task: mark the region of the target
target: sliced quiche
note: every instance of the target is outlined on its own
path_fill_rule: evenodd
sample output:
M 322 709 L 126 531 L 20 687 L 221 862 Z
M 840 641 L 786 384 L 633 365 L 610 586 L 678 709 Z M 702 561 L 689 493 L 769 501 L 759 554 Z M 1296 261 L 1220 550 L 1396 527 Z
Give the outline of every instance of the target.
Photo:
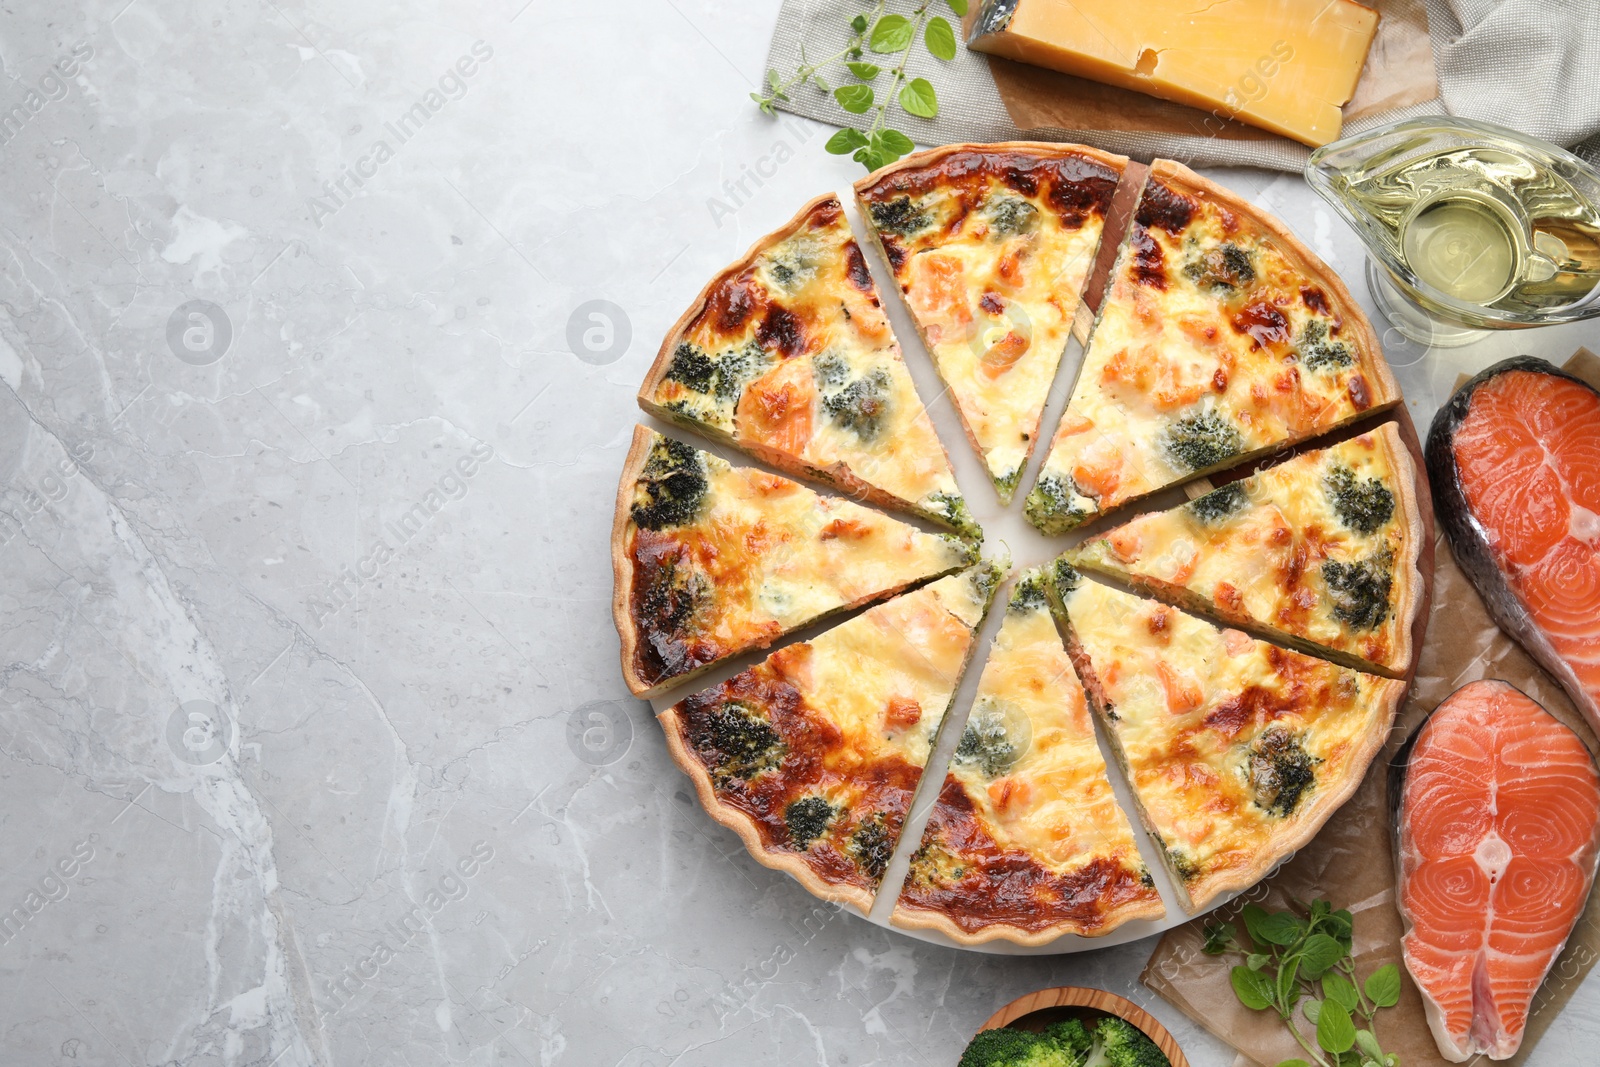
M 747 254 L 712 280 L 668 335 L 637 397 L 645 410 L 742 449 L 784 472 L 823 481 L 870 503 L 912 511 L 967 536 L 981 536 L 954 481 L 947 456 L 907 371 L 859 245 L 855 242 L 838 198 L 828 195 L 810 202 L 785 227 L 759 240 Z
M 737 832 L 755 859 L 769 867 L 790 873 L 817 896 L 868 910 L 895 848 L 919 778 L 976 642 L 974 638 L 1002 574 L 991 564 L 980 564 L 872 608 L 810 640 L 780 648 L 760 664 L 666 709 L 659 717 L 673 758 L 694 782 L 703 806 L 715 819 Z
M 975 701 L 891 919 L 897 926 L 934 928 L 966 945 L 1001 937 L 1023 944 L 1044 944 L 1066 934 L 1093 936 L 1107 933 L 1129 920 L 1160 918 L 1166 911 L 1141 857 L 1130 825 L 1115 799 L 1084 694 L 1051 615 L 1040 570 L 1025 573 L 1016 587 L 979 682 Z
M 631 691 L 644 698 L 686 681 L 732 655 L 760 647 L 832 614 L 856 607 L 973 564 L 977 551 L 970 542 L 950 534 L 931 534 L 849 500 L 824 496 L 790 479 L 751 468 L 736 467 L 715 456 L 637 426 L 619 489 L 613 529 L 614 616 L 621 640 L 623 675 Z
M 1379 677 L 1259 641 L 1237 630 L 1221 628 L 1170 606 L 1125 593 L 1088 579 L 1060 559 L 1050 569 L 1050 594 L 1079 674 L 1132 789 L 1136 804 L 1190 910 L 1201 910 L 1219 895 L 1251 886 L 1309 840 L 1358 787 L 1386 737 L 1407 686 L 1403 681 Z
M 1336 274 L 1269 215 L 1178 164 L 1160 160 L 1153 166 L 1119 257 L 1071 397 L 1025 508 L 1029 521 L 1046 533 L 1060 533 L 1154 492 L 1314 436 L 1396 403 L 1401 396 L 1372 328 Z
M 855 184 L 861 212 L 898 284 L 935 365 L 952 396 L 970 440 L 983 459 L 1003 504 L 1009 503 L 1038 436 L 1040 416 L 1057 371 L 1126 158 L 1073 145 L 1017 142 L 988 145 L 954 145 L 914 155 Z
M 1412 661 L 1412 628 L 1424 588 L 1418 565 L 1423 526 L 1415 494 L 1415 466 L 1393 423 L 1324 449 L 1307 452 L 1218 489 L 1175 509 L 1141 515 L 1066 554 L 1075 567 L 1121 578 L 1157 596 L 1310 652 L 1390 676 L 1403 676 Z

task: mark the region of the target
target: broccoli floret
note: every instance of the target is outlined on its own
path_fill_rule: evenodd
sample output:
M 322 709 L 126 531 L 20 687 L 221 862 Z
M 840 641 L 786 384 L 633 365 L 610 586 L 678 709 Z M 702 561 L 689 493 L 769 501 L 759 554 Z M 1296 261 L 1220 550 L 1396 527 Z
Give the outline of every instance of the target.
M 1009 613 L 1024 614 L 1048 606 L 1043 573 L 1036 569 L 1025 573 L 1014 588 L 1007 610 Z
M 716 361 L 716 371 L 713 392 L 719 401 L 737 401 L 747 383 L 760 375 L 765 367 L 767 357 L 763 349 L 752 341 L 741 349 L 726 351 Z
M 880 368 L 869 375 L 860 378 L 822 400 L 822 408 L 838 425 L 852 431 L 864 441 L 873 439 L 880 432 L 883 417 L 889 408 L 892 383 L 887 373 Z
M 1214 490 L 1190 502 L 1187 506 L 1192 514 L 1201 522 L 1207 525 L 1213 525 L 1246 507 L 1249 499 L 1241 482 L 1233 482 Z
M 1226 243 L 1201 253 L 1190 259 L 1183 268 L 1184 274 L 1199 287 L 1212 290 L 1233 290 L 1251 284 L 1255 278 L 1255 272 L 1248 252 L 1232 243 Z
M 1273 727 L 1261 734 L 1249 750 L 1248 773 L 1256 804 L 1269 812 L 1285 817 L 1293 813 L 1305 792 L 1311 788 L 1315 779 L 1314 767 L 1322 761 L 1307 752 L 1294 734 L 1280 727 Z
M 1051 582 L 1055 587 L 1059 596 L 1064 596 L 1078 587 L 1082 580 L 1081 574 L 1064 558 L 1058 558 L 1051 564 Z
M 677 344 L 665 378 L 679 382 L 692 391 L 704 394 L 711 391 L 716 368 L 715 363 L 704 351 L 697 346 L 685 341 Z
M 874 814 L 860 824 L 851 836 L 848 847 L 853 857 L 864 873 L 875 881 L 881 878 L 892 856 L 895 841 L 881 814 Z
M 1374 629 L 1388 617 L 1393 578 L 1391 557 L 1386 552 L 1352 563 L 1330 560 L 1322 564 L 1321 573 L 1332 599 L 1332 612 L 1336 618 L 1357 629 Z
M 927 498 L 932 511 L 939 516 L 953 529 L 962 536 L 976 540 L 981 540 L 983 535 L 981 529 L 972 517 L 963 498 L 959 495 L 942 492 L 933 492 Z
M 916 208 L 908 196 L 902 196 L 895 199 L 871 204 L 869 210 L 874 225 L 879 231 L 906 236 L 924 229 L 932 220 L 929 214 Z
M 1310 370 L 1345 367 L 1355 363 L 1349 347 L 1342 342 L 1330 340 L 1327 324 L 1321 320 L 1314 319 L 1307 322 L 1294 346 L 1303 364 Z
M 1094 1045 L 1094 1037 L 1080 1019 L 1073 1018 L 1052 1024 L 1045 1029 L 1044 1036 L 1052 1040 L 1060 1047 L 1066 1049 L 1081 1060 L 1086 1060 Z
M 953 758 L 959 763 L 977 768 L 988 778 L 998 777 L 1016 763 L 1021 754 L 1019 747 L 1009 735 L 1003 712 L 991 703 L 986 702 L 972 711 Z
M 677 381 L 690 391 L 703 395 L 713 395 L 720 401 L 736 400 L 746 383 L 759 375 L 766 361 L 766 355 L 759 345 L 750 342 L 741 348 L 728 351 L 717 357 L 712 357 L 699 347 L 688 342 L 679 342 L 665 376 L 669 380 Z
M 1063 533 L 1077 526 L 1093 514 L 1078 502 L 1081 497 L 1070 477 L 1048 474 L 1040 477 L 1025 502 L 1024 511 L 1029 522 L 1044 533 L 1051 534 Z
M 1170 1067 L 1169 1060 L 1149 1037 L 1125 1020 L 1115 1016 L 1108 1016 L 1100 1021 L 1096 1028 L 1095 1035 L 1103 1050 L 1107 1067 Z
M 972 594 L 975 600 L 983 604 L 988 605 L 1003 576 L 1003 570 L 992 561 L 985 561 L 981 565 L 973 567 L 967 572 L 972 588 Z
M 1395 502 L 1393 494 L 1375 476 L 1361 481 L 1349 467 L 1335 466 L 1328 473 L 1324 482 L 1324 487 L 1341 521 L 1351 529 L 1364 534 L 1372 534 L 1389 522 L 1394 512 Z
M 1175 467 L 1190 472 L 1198 472 L 1215 466 L 1239 454 L 1243 449 L 1243 442 L 1238 430 L 1223 416 L 1215 411 L 1207 410 L 1179 419 L 1165 430 L 1163 443 L 1164 451 Z
M 710 601 L 710 582 L 688 561 L 667 555 L 653 565 L 646 564 L 643 569 L 646 582 L 640 605 L 640 613 L 649 646 L 662 661 L 675 670 L 688 665 L 684 662 L 686 650 L 670 641 L 656 640 L 661 636 L 680 636 L 690 631 L 689 623 L 699 609 Z
M 808 796 L 790 803 L 785 810 L 785 821 L 792 841 L 799 850 L 806 850 L 815 839 L 821 836 L 836 813 L 836 809 L 826 800 L 817 796 Z
M 1006 473 L 994 478 L 997 493 L 1003 497 L 1009 498 L 1016 488 L 1022 473 L 1022 468 L 1019 466 Z
M 833 351 L 824 351 L 814 358 L 812 364 L 814 380 L 819 390 L 823 392 L 831 392 L 845 385 L 849 375 L 849 366 L 844 357 Z
M 1084 1057 L 1062 1046 L 1047 1035 L 1005 1028 L 980 1032 L 968 1046 L 957 1067 L 1077 1067 L 1084 1062 Z
M 664 437 L 654 445 L 641 471 L 630 513 L 635 524 L 643 529 L 658 530 L 671 526 L 682 526 L 696 519 L 709 486 L 702 454 L 685 443 Z
M 1012 196 L 998 196 L 985 203 L 984 212 L 990 222 L 992 232 L 1002 237 L 1031 232 L 1038 227 L 1038 211 L 1033 205 L 1022 199 Z
M 696 739 L 696 747 L 705 757 L 719 783 L 735 778 L 747 780 L 766 770 L 777 767 L 787 753 L 787 745 L 766 719 L 757 711 L 738 701 L 728 701 L 712 709 Z
M 1183 882 L 1189 882 L 1200 875 L 1200 868 L 1190 856 L 1180 848 L 1168 844 L 1157 834 L 1152 834 L 1163 851 L 1171 869 Z

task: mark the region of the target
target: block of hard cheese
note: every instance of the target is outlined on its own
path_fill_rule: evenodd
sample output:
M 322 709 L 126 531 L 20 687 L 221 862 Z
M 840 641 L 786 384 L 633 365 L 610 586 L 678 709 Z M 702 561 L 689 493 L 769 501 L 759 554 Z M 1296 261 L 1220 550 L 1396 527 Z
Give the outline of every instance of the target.
M 1226 120 L 1235 118 L 1310 145 L 1322 145 L 1339 137 L 1342 121 L 1341 106 L 1351 98 L 1377 27 L 1378 12 L 1351 0 L 985 0 L 974 20 L 967 45 L 973 49 L 1194 106 L 1210 113 L 1206 132 L 1213 132 Z

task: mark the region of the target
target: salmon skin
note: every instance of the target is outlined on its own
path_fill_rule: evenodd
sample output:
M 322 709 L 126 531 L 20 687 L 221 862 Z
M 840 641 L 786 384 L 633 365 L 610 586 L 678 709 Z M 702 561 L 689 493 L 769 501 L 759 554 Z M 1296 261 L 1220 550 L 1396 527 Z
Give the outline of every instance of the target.
M 1395 760 L 1390 796 L 1397 797 L 1397 904 L 1406 927 L 1401 949 L 1407 970 L 1418 987 L 1441 1055 L 1455 1063 L 1481 1053 L 1497 1061 L 1513 1056 L 1521 1044 L 1531 1001 L 1585 908 L 1600 855 L 1600 772 L 1580 738 L 1530 698 L 1503 681 L 1476 681 L 1462 687 L 1440 704 Z
M 1477 589 L 1494 620 L 1558 680 L 1595 730 L 1600 733 L 1600 391 L 1539 359 L 1519 356 L 1493 365 L 1467 382 L 1438 413 L 1428 435 L 1426 458 L 1437 512 L 1456 558 Z

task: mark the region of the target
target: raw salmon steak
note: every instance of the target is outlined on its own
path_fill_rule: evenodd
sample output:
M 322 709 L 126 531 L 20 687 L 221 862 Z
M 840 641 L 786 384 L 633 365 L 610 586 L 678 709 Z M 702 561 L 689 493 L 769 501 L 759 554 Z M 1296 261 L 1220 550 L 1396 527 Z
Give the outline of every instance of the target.
M 1600 732 L 1600 392 L 1540 360 L 1521 356 L 1494 365 L 1467 382 L 1437 416 L 1428 435 L 1427 460 L 1439 517 L 1459 563 L 1471 578 L 1494 619 L 1558 679 L 1593 727 Z
M 1600 772 L 1581 740 L 1537 703 L 1504 681 L 1477 681 L 1447 697 L 1417 733 L 1404 766 L 1399 809 L 1398 905 L 1407 929 L 1402 941 L 1404 962 L 1420 991 L 1441 1055 L 1456 1063 L 1480 1053 L 1498 1061 L 1511 1057 L 1520 1046 L 1532 998 L 1563 947 L 1588 898 L 1600 852 Z

